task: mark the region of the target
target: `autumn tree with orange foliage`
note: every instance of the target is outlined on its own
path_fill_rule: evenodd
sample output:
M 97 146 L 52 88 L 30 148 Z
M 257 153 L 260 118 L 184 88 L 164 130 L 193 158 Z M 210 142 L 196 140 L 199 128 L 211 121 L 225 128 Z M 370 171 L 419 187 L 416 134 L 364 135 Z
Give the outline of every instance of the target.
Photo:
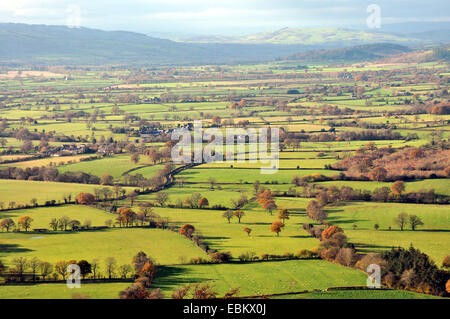
M 242 230 L 246 233 L 247 233 L 248 236 L 250 236 L 251 231 L 253 230 L 247 227 L 246 227 Z
M 141 269 L 140 274 L 140 276 L 143 276 L 153 279 L 156 273 L 156 267 L 152 261 L 150 260 L 148 260 Z
M 444 258 L 443 263 L 443 268 L 445 268 L 450 269 L 450 255 L 448 255 Z
M 18 219 L 18 223 L 19 227 L 23 228 L 26 232 L 31 226 L 31 224 L 33 220 L 30 216 L 23 216 Z
M 133 224 L 137 217 L 136 213 L 130 208 L 126 207 L 121 207 L 123 208 L 119 208 L 118 211 L 119 215 L 123 218 L 121 219 L 125 224 L 127 228 L 128 226 Z
M 201 198 L 200 198 L 198 202 L 198 206 L 199 208 L 203 208 L 209 206 L 209 202 L 208 202 L 207 198 L 203 197 Z
M 448 168 L 447 166 L 444 170 L 444 174 L 445 172 L 446 177 L 450 178 L 450 166 Z
M 262 205 L 263 205 L 263 203 L 269 200 L 272 200 L 273 198 L 273 193 L 269 190 L 265 190 L 265 191 L 259 194 L 258 193 L 257 199 L 259 204 Z
M 279 234 L 284 226 L 285 226 L 281 221 L 277 220 L 278 221 L 275 221 L 271 224 L 270 229 L 271 232 L 275 232 L 279 237 Z
M 234 216 L 238 218 L 238 223 L 242 222 L 241 221 L 241 218 L 246 215 L 245 214 L 243 211 L 237 210 L 234 212 Z
M 184 224 L 179 230 L 179 232 L 180 234 L 189 238 L 190 238 L 195 230 L 195 227 L 189 224 Z
M 79 204 L 88 205 L 93 204 L 95 201 L 95 197 L 93 194 L 89 193 L 80 193 L 77 197 L 77 201 Z
M 322 239 L 328 239 L 332 237 L 335 233 L 343 232 L 343 229 L 337 226 L 332 225 L 325 229 L 322 233 Z
M 396 195 L 401 195 L 401 193 L 405 190 L 405 186 L 403 181 L 400 180 L 395 182 L 391 185 L 391 192 Z

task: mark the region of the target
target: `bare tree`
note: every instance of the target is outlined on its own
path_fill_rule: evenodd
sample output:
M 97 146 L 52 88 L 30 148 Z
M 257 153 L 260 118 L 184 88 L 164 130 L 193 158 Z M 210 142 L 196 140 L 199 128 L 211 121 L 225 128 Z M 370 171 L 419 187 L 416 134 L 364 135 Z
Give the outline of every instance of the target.
M 108 278 L 111 279 L 115 273 L 115 271 L 117 263 L 116 259 L 113 257 L 107 257 L 105 260 L 106 267 L 106 271 L 108 275 Z
M 403 230 L 406 225 L 408 220 L 408 215 L 404 212 L 400 212 L 397 217 L 394 219 L 394 223 L 399 226 L 401 231 L 403 231 Z

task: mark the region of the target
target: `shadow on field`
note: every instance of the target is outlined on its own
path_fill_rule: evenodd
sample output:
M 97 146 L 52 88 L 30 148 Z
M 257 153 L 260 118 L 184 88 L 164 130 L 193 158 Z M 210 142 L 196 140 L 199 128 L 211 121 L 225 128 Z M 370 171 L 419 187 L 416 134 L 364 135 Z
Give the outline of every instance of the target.
M 368 244 L 358 243 L 354 243 L 355 249 L 358 250 L 372 252 L 376 252 L 378 253 L 383 251 L 388 250 L 395 247 L 395 245 L 382 245 Z
M 204 236 L 206 237 L 202 237 L 202 242 L 208 246 L 216 245 L 220 244 L 220 241 L 223 240 L 230 239 L 230 237 L 226 237 L 222 236 L 223 237 L 213 236 Z
M 418 229 L 420 230 L 415 230 L 415 232 L 450 232 L 450 229 L 424 229 L 422 230 Z
M 2 212 L 2 219 L 5 218 L 5 219 L 8 218 L 14 218 L 18 217 L 18 216 L 21 212 L 21 210 L 17 210 L 13 211 L 7 211 Z
M 22 248 L 20 245 L 16 244 L 0 244 L 0 253 L 22 253 L 34 251 L 34 250 L 26 248 Z
M 292 216 L 299 215 L 305 215 L 306 213 L 306 209 L 298 208 L 294 209 L 289 209 L 289 211 L 290 215 L 294 215 Z
M 298 238 L 296 239 L 302 238 L 300 239 L 309 238 L 313 238 L 309 235 L 303 235 L 305 236 L 301 235 L 295 235 L 291 236 L 287 236 L 287 237 L 292 238 Z
M 197 277 L 190 275 L 193 271 L 187 267 L 173 266 L 159 266 L 157 274 L 154 283 L 155 287 L 162 288 L 160 289 L 178 287 L 190 283 L 198 283 L 205 282 L 211 279 L 201 277 Z
M 327 219 L 330 223 L 331 222 L 342 224 L 357 223 L 368 221 L 370 220 L 360 219 L 348 219 L 340 217 L 333 217 L 329 215 Z

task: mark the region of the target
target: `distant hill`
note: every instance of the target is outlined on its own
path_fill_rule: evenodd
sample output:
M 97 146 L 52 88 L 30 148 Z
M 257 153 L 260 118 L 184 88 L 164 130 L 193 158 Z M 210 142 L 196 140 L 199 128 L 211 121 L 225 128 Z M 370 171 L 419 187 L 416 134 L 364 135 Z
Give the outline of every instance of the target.
M 156 63 L 167 63 L 177 59 L 182 59 L 191 56 L 200 57 L 204 54 L 204 50 L 195 46 L 178 43 L 168 40 L 153 38 L 142 34 L 118 31 L 113 32 L 84 28 L 70 28 L 63 26 L 34 25 L 2 23 L 0 27 L 0 61 L 22 61 L 45 62 L 51 60 L 56 60 L 62 63 L 105 63 L 110 62 L 123 63 L 132 62 L 138 59 Z
M 257 33 L 252 35 L 237 37 L 208 36 L 202 37 L 201 36 L 184 39 L 185 42 L 209 43 L 214 42 L 265 44 L 292 44 L 313 45 L 339 43 L 348 45 L 355 44 L 388 42 L 410 44 L 416 42 L 420 42 L 420 40 L 397 35 L 369 31 L 338 28 L 306 28 L 302 29 L 292 28 L 284 28 L 279 30 L 275 31 Z
M 152 37 L 138 33 L 119 31 L 107 31 L 85 28 L 71 28 L 64 26 L 32 25 L 24 24 L 0 23 L 0 64 L 135 64 L 146 65 L 155 64 L 230 63 L 258 62 L 271 60 L 295 53 L 320 47 L 321 46 L 262 44 L 230 43 L 183 43 Z
M 408 36 L 412 38 L 419 39 L 429 42 L 438 43 L 449 43 L 450 41 L 450 29 L 444 29 L 442 30 L 435 30 L 422 32 L 412 33 L 408 34 Z
M 207 64 L 261 62 L 278 59 L 295 54 L 312 50 L 340 48 L 376 42 L 385 42 L 410 45 L 420 43 L 414 40 L 399 36 L 343 29 L 292 29 L 288 28 L 276 31 L 257 34 L 238 38 L 208 36 L 204 43 L 180 42 L 152 37 L 139 33 L 120 31 L 107 31 L 85 28 L 71 28 L 64 26 L 32 25 L 24 24 L 0 23 L 0 64 L 36 64 L 97 65 L 101 64 L 142 65 L 168 64 L 172 65 L 187 64 Z M 371 52 L 359 53 L 365 56 Z
M 328 49 L 320 50 L 316 50 L 294 54 L 286 57 L 285 60 L 294 60 L 304 62 L 316 62 L 320 63 L 339 62 L 353 62 L 366 61 L 384 58 L 395 55 L 412 51 L 409 48 L 401 45 L 389 43 L 379 43 L 375 44 L 363 45 L 345 48 Z
M 448 34 L 450 31 L 450 22 L 401 22 L 403 23 L 382 24 L 379 32 L 387 33 L 402 34 L 407 36 L 411 34 L 418 33 L 439 31 L 443 31 L 445 30 Z

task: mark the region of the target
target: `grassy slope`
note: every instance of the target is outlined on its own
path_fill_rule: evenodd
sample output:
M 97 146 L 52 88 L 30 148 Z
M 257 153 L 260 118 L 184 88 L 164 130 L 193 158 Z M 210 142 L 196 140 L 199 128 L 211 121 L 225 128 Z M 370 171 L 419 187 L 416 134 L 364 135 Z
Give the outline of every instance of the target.
M 206 257 L 204 252 L 197 247 L 194 243 L 175 233 L 167 230 L 135 228 L 133 229 L 110 229 L 102 231 L 96 231 L 72 233 L 41 234 L 21 233 L 0 233 L 0 240 L 5 248 L 0 254 L 1 259 L 8 265 L 15 256 L 31 257 L 35 256 L 42 260 L 54 263 L 59 260 L 84 259 L 91 261 L 95 258 L 99 259 L 102 270 L 105 257 L 114 256 L 119 265 L 131 263 L 132 258 L 138 251 L 144 251 L 160 264 L 175 264 L 180 261 L 179 257 L 183 256 L 188 259 L 197 256 Z
M 0 286 L 0 299 L 68 299 L 72 298 L 72 295 L 76 293 L 84 295 L 94 299 L 117 299 L 119 291 L 120 291 L 128 287 L 131 283 L 122 282 L 124 283 L 106 283 L 82 284 L 80 289 L 69 289 L 65 283 L 40 284 L 34 285 Z
M 43 182 L 39 181 L 8 180 L 0 180 L 0 201 L 4 203 L 6 207 L 10 201 L 14 201 L 19 204 L 29 204 L 32 198 L 36 198 L 39 204 L 44 204 L 45 201 L 50 200 L 63 201 L 63 195 L 68 194 L 72 194 L 72 198 L 74 198 L 81 192 L 89 192 L 93 193 L 95 188 L 102 187 L 98 185 L 77 184 L 71 183 Z
M 245 264 L 188 265 L 184 266 L 174 266 L 166 267 L 160 271 L 154 283 L 154 287 L 160 287 L 164 291 L 170 291 L 174 288 L 189 283 L 200 283 L 209 282 L 214 284 L 216 290 L 222 294 L 235 287 L 240 287 L 240 296 L 258 295 L 316 289 L 323 289 L 333 286 L 365 285 L 366 277 L 362 272 L 320 260 L 295 260 L 297 261 L 265 262 Z
M 119 156 L 106 157 L 99 160 L 89 161 L 71 164 L 62 166 L 57 169 L 61 172 L 72 171 L 81 171 L 99 176 L 99 177 L 105 174 L 109 174 L 118 179 L 122 174 L 131 169 L 140 167 L 146 164 L 150 164 L 146 157 L 141 157 L 142 161 L 136 165 L 130 161 L 130 155 L 117 155 Z M 136 174 L 134 171 L 132 174 Z
M 336 224 L 343 228 L 348 236 L 350 241 L 357 244 L 359 249 L 363 251 L 380 251 L 388 249 L 394 246 L 408 247 L 412 244 L 429 255 L 440 265 L 443 259 L 448 253 L 450 249 L 450 210 L 448 206 L 442 205 L 431 205 L 409 204 L 387 203 L 354 202 L 343 206 L 333 208 L 329 210 L 329 219 L 330 223 Z M 418 231 L 411 231 L 409 226 L 402 233 L 392 220 L 401 212 L 418 215 L 423 221 L 425 226 L 418 227 Z M 378 231 L 374 230 L 374 223 L 379 224 L 380 228 Z M 357 229 L 353 229 L 353 224 L 357 224 Z M 390 226 L 393 230 L 389 231 Z
M 233 218 L 230 224 L 222 217 L 223 211 L 184 209 L 178 209 L 156 208 L 155 211 L 162 216 L 167 216 L 172 221 L 180 225 L 187 223 L 192 224 L 202 236 L 205 242 L 212 248 L 225 251 L 230 251 L 234 257 L 238 257 L 239 255 L 248 251 L 253 252 L 259 255 L 264 253 L 277 254 L 283 254 L 286 252 L 294 253 L 302 249 L 311 249 L 317 246 L 319 242 L 301 230 L 301 224 L 308 221 L 304 212 L 297 212 L 291 215 L 291 219 L 287 221 L 285 226 L 279 237 L 270 232 L 270 226 L 273 221 L 277 220 L 276 212 L 272 215 L 265 211 L 259 208 L 249 210 L 245 210 L 245 215 L 239 224 L 237 219 Z M 250 237 L 242 230 L 247 227 L 252 229 Z
M 312 292 L 303 294 L 280 296 L 271 297 L 271 299 L 439 299 L 439 297 L 428 295 L 402 290 L 343 290 L 341 291 L 317 292 Z
M 325 175 L 334 175 L 338 172 L 327 170 L 317 170 L 313 169 L 309 170 L 279 170 L 274 174 L 261 174 L 261 169 L 209 169 L 195 168 L 184 171 L 176 176 L 185 177 L 187 182 L 207 182 L 208 178 L 212 176 L 216 179 L 218 183 L 236 183 L 243 182 L 252 183 L 257 180 L 261 182 L 272 181 L 276 181 L 279 183 L 291 183 L 292 177 L 295 176 L 303 176 L 318 173 Z M 269 167 L 265 164 L 259 167 Z
M 29 216 L 33 219 L 32 228 L 50 228 L 49 225 L 50 221 L 54 218 L 60 218 L 64 216 L 80 221 L 82 223 L 87 220 L 91 220 L 92 226 L 103 226 L 106 220 L 115 218 L 115 216 L 107 212 L 86 206 L 76 205 L 66 205 L 68 206 L 56 207 L 42 207 L 31 209 L 26 209 L 0 212 L 0 219 L 7 218 L 12 218 L 17 224 L 17 220 L 22 216 Z
M 445 195 L 450 195 L 450 179 L 431 179 L 426 180 L 419 180 L 405 183 L 405 192 L 409 192 L 434 189 L 435 193 Z M 369 181 L 371 182 L 361 181 L 331 181 L 327 182 L 322 182 L 317 184 L 331 186 L 331 185 L 339 187 L 346 186 L 351 187 L 355 189 L 368 190 L 372 191 L 377 188 L 384 187 L 390 187 L 393 183 L 383 182 L 377 182 Z

